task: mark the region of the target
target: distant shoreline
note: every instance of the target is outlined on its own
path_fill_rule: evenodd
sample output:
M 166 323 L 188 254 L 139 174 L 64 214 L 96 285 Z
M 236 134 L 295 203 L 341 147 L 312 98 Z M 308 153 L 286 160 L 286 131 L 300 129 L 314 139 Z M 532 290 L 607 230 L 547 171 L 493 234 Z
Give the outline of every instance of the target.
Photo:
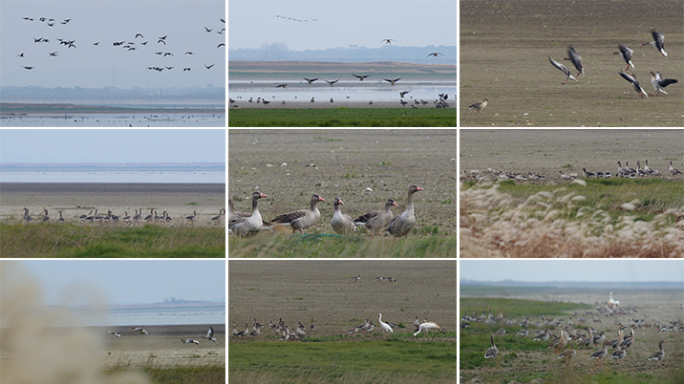
M 0 102 L 0 116 L 47 115 L 45 116 L 59 115 L 60 117 L 65 115 L 100 114 L 127 114 L 131 113 L 146 114 L 189 114 L 193 113 L 198 114 L 225 114 L 225 108 L 192 108 L 186 109 L 172 108 L 168 109 L 160 108 L 140 108 L 118 107 L 96 106 L 62 103 L 10 103 Z
M 183 193 L 195 194 L 199 193 L 206 194 L 225 194 L 225 183 L 60 183 L 51 183 L 37 182 L 33 183 L 25 182 L 0 182 L 0 192 L 4 194 L 16 193 L 81 194 L 101 193 L 114 194 L 142 194 L 146 195 L 153 194 L 172 194 Z

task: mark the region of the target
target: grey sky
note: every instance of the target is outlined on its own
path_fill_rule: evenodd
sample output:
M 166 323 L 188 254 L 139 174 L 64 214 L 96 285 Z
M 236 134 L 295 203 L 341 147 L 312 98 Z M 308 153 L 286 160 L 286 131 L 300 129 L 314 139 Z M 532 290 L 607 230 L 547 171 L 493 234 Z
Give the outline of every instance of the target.
M 18 263 L 32 279 L 38 282 L 45 304 L 50 305 L 62 304 L 66 298 L 75 291 L 96 290 L 105 297 L 109 304 L 139 304 L 161 302 L 170 297 L 178 299 L 203 301 L 224 302 L 226 297 L 225 278 L 225 260 L 39 260 L 31 261 L 5 261 L 1 263 Z M 69 304 L 86 304 L 77 300 Z M 89 298 L 85 291 L 81 297 Z
M 360 47 L 377 48 L 382 46 L 381 39 L 395 39 L 397 45 L 422 47 L 432 45 L 456 45 L 456 22 L 457 2 L 453 0 L 398 1 L 384 0 L 359 1 L 353 0 L 279 1 L 243 0 L 229 1 L 230 49 L 251 48 L 259 48 L 263 43 L 284 42 L 290 50 L 301 51 L 309 49 L 316 50 L 356 45 Z M 276 17 L 278 15 L 309 21 L 299 22 Z
M 579 282 L 684 282 L 684 260 L 633 260 L 622 259 L 618 260 L 460 260 L 460 278 L 481 281 L 496 281 L 511 280 L 523 282 L 547 282 L 556 281 Z
M 164 162 L 184 163 L 195 162 L 210 162 L 225 163 L 225 129 L 0 129 L 0 164 L 5 163 L 124 163 L 143 162 L 147 163 Z
M 148 87 L 204 87 L 208 84 L 218 87 L 225 86 L 225 47 L 217 48 L 218 43 L 225 42 L 226 33 L 218 34 L 219 29 L 228 28 L 219 19 L 225 19 L 225 1 L 179 1 L 91 1 L 37 1 L 27 0 L 15 1 L 1 0 L 0 8 L 0 86 L 82 87 L 87 88 L 114 86 L 119 88 Z M 136 50 L 131 51 L 112 44 L 119 41 L 134 42 Z M 173 70 L 160 72 L 148 70 L 149 66 L 174 66 Z M 59 43 L 58 38 L 75 41 L 76 48 L 69 48 Z M 54 26 L 50 27 L 39 18 L 55 18 Z M 172 52 L 173 56 L 159 56 L 154 52 Z M 48 38 L 49 42 L 33 43 L 39 37 Z M 158 42 L 158 37 L 166 36 L 166 45 Z M 50 57 L 49 52 L 57 52 L 57 57 Z M 27 21 L 22 17 L 31 17 L 35 21 Z M 216 65 L 207 71 L 205 65 Z M 33 66 L 31 71 L 20 66 Z M 66 19 L 72 19 L 66 24 L 60 24 Z M 191 71 L 182 71 L 186 67 L 192 67 Z M 135 37 L 140 32 L 145 38 Z M 184 55 L 188 50 L 195 55 Z M 206 33 L 205 27 L 213 30 Z

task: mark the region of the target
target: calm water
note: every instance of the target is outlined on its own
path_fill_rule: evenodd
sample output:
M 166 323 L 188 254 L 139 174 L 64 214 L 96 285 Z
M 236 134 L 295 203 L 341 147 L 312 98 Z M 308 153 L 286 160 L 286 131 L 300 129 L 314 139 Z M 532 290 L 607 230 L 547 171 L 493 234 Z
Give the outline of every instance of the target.
M 226 125 L 225 113 L 214 113 L 212 114 L 154 114 L 150 115 L 136 114 L 115 114 L 111 115 L 101 114 L 73 115 L 65 117 L 49 116 L 38 116 L 32 115 L 11 117 L 3 116 L 0 120 L 0 126 L 5 127 L 221 127 Z
M 260 97 L 270 101 L 309 101 L 313 97 L 318 101 L 329 102 L 330 98 L 339 101 L 361 102 L 376 101 L 397 101 L 401 99 L 398 92 L 409 91 L 403 98 L 409 100 L 413 99 L 429 101 L 437 99 L 439 94 L 445 93 L 449 95 L 449 100 L 455 99 L 456 91 L 456 82 L 397 82 L 395 86 L 391 86 L 386 82 L 371 82 L 361 85 L 359 81 L 353 82 L 339 82 L 333 87 L 317 85 L 313 86 L 300 86 L 299 80 L 283 80 L 278 83 L 289 83 L 288 87 L 284 89 L 273 88 L 272 84 L 277 82 L 271 81 L 244 83 L 231 83 L 229 97 L 239 102 L 247 102 L 251 97 L 255 101 Z
M 170 308 L 147 307 L 133 308 L 121 308 L 111 309 L 103 313 L 101 312 L 96 313 L 91 311 L 81 310 L 72 311 L 72 313 L 78 320 L 80 326 L 105 326 L 152 325 L 178 325 L 201 324 L 221 324 L 225 322 L 225 305 L 216 305 L 214 306 L 194 306 L 188 307 L 178 306 Z
M 55 172 L 0 172 L 0 179 L 4 182 L 33 182 L 50 183 L 54 182 L 67 183 L 157 183 L 225 183 L 225 171 L 138 171 L 134 172 L 128 171 L 105 171 L 65 172 L 57 171 Z

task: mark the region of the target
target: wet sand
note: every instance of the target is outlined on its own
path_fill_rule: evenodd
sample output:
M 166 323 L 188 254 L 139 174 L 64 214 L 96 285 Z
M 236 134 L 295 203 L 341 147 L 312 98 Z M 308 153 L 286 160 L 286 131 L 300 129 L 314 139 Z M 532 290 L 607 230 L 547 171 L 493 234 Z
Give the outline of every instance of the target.
M 110 208 L 115 215 L 122 216 L 126 210 L 132 217 L 137 209 L 142 209 L 143 218 L 152 207 L 161 215 L 165 209 L 174 220 L 176 225 L 181 225 L 184 217 L 192 214 L 195 209 L 199 217 L 195 224 L 212 226 L 210 218 L 219 214 L 219 210 L 225 207 L 225 185 L 220 183 L 213 184 L 155 183 L 144 184 L 140 183 L 0 183 L 0 222 L 15 222 L 21 220 L 24 207 L 28 208 L 34 222 L 42 220 L 42 209 L 48 209 L 51 220 L 55 221 L 59 217 L 58 210 L 62 210 L 64 218 L 69 222 L 78 222 L 79 216 L 97 208 L 99 213 L 105 215 Z
M 495 0 L 491 1 L 463 0 L 460 4 L 461 83 L 460 118 L 461 126 L 600 126 L 682 126 L 684 122 L 682 75 L 684 64 L 684 9 L 681 0 L 660 1 L 652 0 L 633 2 L 606 0 L 583 1 Z M 633 63 L 636 68 L 629 68 L 647 92 L 653 92 L 649 71 L 659 71 L 663 77 L 677 78 L 680 82 L 666 88 L 667 95 L 640 99 L 632 86 L 618 75 L 627 66 L 620 56 L 610 54 L 618 50 L 618 44 L 625 44 L 634 51 Z M 669 55 L 665 59 L 653 46 L 640 44 L 652 41 L 651 27 L 665 34 L 665 48 Z M 571 44 L 582 58 L 585 74 L 577 76 L 578 72 L 569 61 L 562 62 Z M 567 76 L 550 64 L 547 56 L 566 65 L 578 81 L 561 85 Z M 489 103 L 482 114 L 467 109 L 470 104 L 488 97 Z

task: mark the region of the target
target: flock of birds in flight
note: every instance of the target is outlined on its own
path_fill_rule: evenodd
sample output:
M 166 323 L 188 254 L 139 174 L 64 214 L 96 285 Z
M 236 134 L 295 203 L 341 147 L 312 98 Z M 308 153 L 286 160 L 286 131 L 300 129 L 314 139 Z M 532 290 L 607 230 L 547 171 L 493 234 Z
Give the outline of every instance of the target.
M 113 41 L 112 46 L 121 48 L 129 52 L 138 50 L 147 45 L 150 41 L 145 39 L 143 33 L 136 33 L 133 39 L 134 41 L 127 40 Z M 77 49 L 76 41 L 66 39 L 56 38 L 60 45 L 64 45 L 67 49 L 72 48 Z M 166 70 L 172 70 L 174 66 L 163 65 L 161 66 L 148 66 L 147 69 L 159 72 Z M 50 18 L 41 17 L 37 20 L 44 23 L 51 28 L 55 25 L 55 19 Z M 205 32 L 210 33 L 214 31 L 218 34 L 223 35 L 225 31 L 225 27 L 218 29 L 204 26 Z M 35 38 L 34 36 L 33 43 L 50 43 L 51 39 L 43 37 Z M 167 51 L 158 51 L 154 54 L 164 57 L 173 57 L 174 53 Z M 163 44 L 164 48 L 167 44 L 167 35 L 156 38 L 158 44 Z M 49 57 L 59 57 L 59 51 L 48 52 Z M 21 67 L 27 70 L 35 69 L 35 65 L 21 65 Z M 66 25 L 70 23 L 72 19 L 65 19 L 58 24 Z M 32 23 L 34 18 L 26 16 L 21 18 Z M 205 69 L 209 69 L 213 68 L 215 64 L 204 64 Z M 192 67 L 184 67 L 182 72 L 188 72 L 192 70 Z M 196 53 L 192 51 L 186 51 L 184 55 L 195 55 Z M 220 42 L 216 48 L 225 47 L 225 42 Z M 16 56 L 22 58 L 27 58 L 24 52 Z M 93 46 L 100 46 L 100 40 L 92 43 Z M 225 24 L 224 18 L 219 18 L 222 23 Z M 141 39 L 141 41 L 135 39 Z
M 649 71 L 651 78 L 651 83 L 654 89 L 654 93 L 650 94 L 645 91 L 637 80 L 636 75 L 625 73 L 630 67 L 635 68 L 632 62 L 633 54 L 633 50 L 623 44 L 618 44 L 618 51 L 611 53 L 614 55 L 619 55 L 627 65 L 624 71 L 620 70 L 619 75 L 631 84 L 635 91 L 638 92 L 640 99 L 649 95 L 656 96 L 660 94 L 668 95 L 664 88 L 679 81 L 677 79 L 665 78 L 658 72 Z M 582 58 L 571 44 L 567 51 L 567 57 L 563 58 L 563 61 L 570 61 L 578 72 L 577 77 L 585 74 Z M 654 41 L 642 43 L 641 46 L 652 45 L 665 59 L 668 55 L 664 48 L 664 35 L 653 28 L 651 32 Z M 572 74 L 568 67 L 548 56 L 548 59 L 551 64 L 566 75 L 566 80 L 560 84 L 565 84 L 571 79 L 578 83 L 578 81 Z M 487 106 L 489 99 L 485 98 L 484 100 L 476 102 L 469 106 L 469 110 L 476 110 L 479 114 Z
M 206 339 L 212 341 L 216 344 L 216 339 L 214 333 L 213 327 L 210 326 L 208 331 L 206 335 L 200 338 Z M 148 331 L 141 327 L 130 327 L 131 331 L 136 332 L 142 335 L 149 335 Z M 198 340 L 190 338 L 186 339 L 180 339 L 181 342 L 185 344 L 194 344 L 198 345 L 200 344 Z M 108 331 L 108 335 L 109 334 L 115 337 L 122 337 L 121 333 L 114 331 Z

